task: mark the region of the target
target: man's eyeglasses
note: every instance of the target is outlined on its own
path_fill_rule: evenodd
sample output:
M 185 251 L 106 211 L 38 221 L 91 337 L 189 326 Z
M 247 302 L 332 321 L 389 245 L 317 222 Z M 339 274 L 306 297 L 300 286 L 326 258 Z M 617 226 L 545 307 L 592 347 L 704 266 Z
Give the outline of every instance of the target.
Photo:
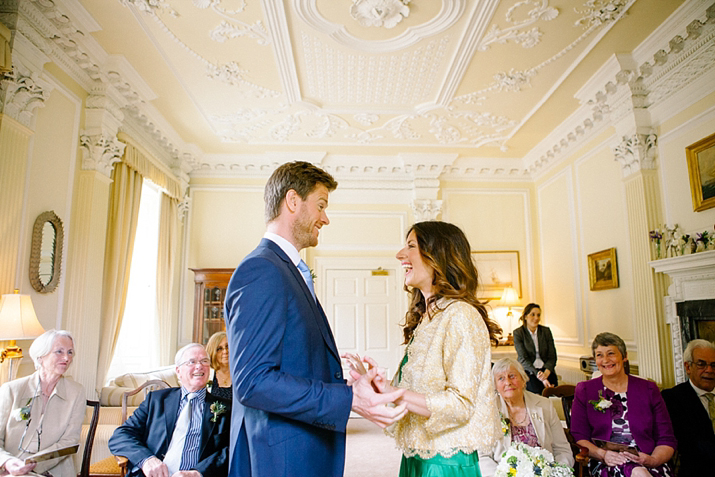
M 188 365 L 191 367 L 196 366 L 194 365 L 199 364 L 203 366 L 209 366 L 211 361 L 207 358 L 205 358 L 200 360 L 192 359 L 185 361 L 179 364 L 178 366 Z
M 699 361 L 691 362 L 698 370 L 704 370 L 708 367 L 712 368 L 715 372 L 715 362 L 711 362 L 709 363 L 703 360 L 697 360 Z

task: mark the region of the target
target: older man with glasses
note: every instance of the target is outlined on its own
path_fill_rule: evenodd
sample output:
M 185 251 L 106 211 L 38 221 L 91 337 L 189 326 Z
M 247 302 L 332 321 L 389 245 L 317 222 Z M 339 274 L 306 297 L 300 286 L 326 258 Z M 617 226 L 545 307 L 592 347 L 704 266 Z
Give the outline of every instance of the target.
M 662 390 L 662 395 L 668 409 L 678 443 L 677 475 L 684 476 L 706 475 L 709 471 L 703 469 L 712 469 L 712 458 L 715 454 L 715 379 L 715 344 L 704 339 L 697 339 L 688 343 L 683 357 L 689 380 L 670 389 Z
M 210 360 L 203 346 L 193 342 L 179 350 L 175 356 L 176 370 L 181 387 L 160 390 L 150 393 L 128 420 L 116 430 L 109 441 L 109 447 L 113 454 L 126 457 L 131 465 L 128 476 L 165 477 L 217 477 L 226 476 L 228 471 L 228 452 L 230 433 L 230 402 L 206 393 L 206 384 L 209 378 Z

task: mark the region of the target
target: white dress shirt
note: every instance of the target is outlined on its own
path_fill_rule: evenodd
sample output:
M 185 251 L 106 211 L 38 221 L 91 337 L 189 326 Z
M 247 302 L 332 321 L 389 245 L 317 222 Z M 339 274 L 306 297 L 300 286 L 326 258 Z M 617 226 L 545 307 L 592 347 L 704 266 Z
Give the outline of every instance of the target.
M 527 331 L 528 330 L 534 343 L 535 349 L 535 359 L 533 363 L 534 367 L 538 370 L 544 366 L 544 363 L 540 356 L 539 352 L 538 335 L 537 337 L 538 329 L 533 332 L 527 327 Z
M 281 236 L 271 232 L 265 232 L 263 237 L 273 242 L 277 245 L 283 250 L 293 263 L 297 268 L 297 266 L 301 259 L 300 255 L 298 251 L 293 244 Z

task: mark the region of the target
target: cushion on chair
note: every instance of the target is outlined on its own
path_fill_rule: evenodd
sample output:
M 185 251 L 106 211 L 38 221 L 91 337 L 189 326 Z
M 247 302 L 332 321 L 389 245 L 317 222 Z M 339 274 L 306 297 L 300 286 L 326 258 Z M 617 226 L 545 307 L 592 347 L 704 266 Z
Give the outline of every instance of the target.
M 114 456 L 110 456 L 102 460 L 91 465 L 90 470 L 90 475 L 93 476 L 120 476 L 120 470 L 115 457 Z
M 175 370 L 175 366 L 168 366 L 157 370 L 140 373 L 129 373 L 118 376 L 110 381 L 107 386 L 103 387 L 101 391 L 100 402 L 102 406 L 121 406 L 121 400 L 124 392 L 131 391 L 137 388 L 149 380 L 161 380 L 173 387 L 178 387 L 179 385 Z M 129 398 L 128 405 L 133 406 L 137 406 L 143 401 L 144 397 L 143 392 Z

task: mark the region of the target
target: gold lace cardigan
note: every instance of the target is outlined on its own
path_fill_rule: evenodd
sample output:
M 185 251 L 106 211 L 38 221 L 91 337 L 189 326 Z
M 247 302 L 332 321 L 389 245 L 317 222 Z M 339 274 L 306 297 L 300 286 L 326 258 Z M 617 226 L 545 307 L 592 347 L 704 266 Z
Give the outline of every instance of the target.
M 427 418 L 410 412 L 387 432 L 395 438 L 397 446 L 407 458 L 415 455 L 427 459 L 439 454 L 445 457 L 450 457 L 460 451 L 470 455 L 473 451 L 490 452 L 498 439 L 500 431 L 491 367 L 491 352 L 488 329 L 478 311 L 466 302 L 442 298 L 437 303 L 443 311 L 435 313 L 431 320 L 424 319 L 415 330 L 412 341 L 407 349 L 408 360 L 402 369 L 401 380 L 396 386 L 424 394 L 431 416 Z

